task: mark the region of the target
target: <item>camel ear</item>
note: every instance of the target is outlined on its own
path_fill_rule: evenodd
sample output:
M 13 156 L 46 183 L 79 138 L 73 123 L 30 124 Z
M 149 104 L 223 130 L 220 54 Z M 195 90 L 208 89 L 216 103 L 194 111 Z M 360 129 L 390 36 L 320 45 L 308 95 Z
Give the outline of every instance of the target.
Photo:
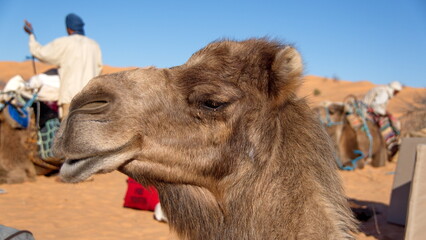
M 301 85 L 302 81 L 303 66 L 302 59 L 299 53 L 294 47 L 287 46 L 280 50 L 279 50 L 275 57 L 274 61 L 272 65 L 272 71 L 274 76 L 273 83 L 270 83 L 270 90 L 274 99 L 275 105 L 280 105 L 290 98 L 295 96 L 297 88 Z

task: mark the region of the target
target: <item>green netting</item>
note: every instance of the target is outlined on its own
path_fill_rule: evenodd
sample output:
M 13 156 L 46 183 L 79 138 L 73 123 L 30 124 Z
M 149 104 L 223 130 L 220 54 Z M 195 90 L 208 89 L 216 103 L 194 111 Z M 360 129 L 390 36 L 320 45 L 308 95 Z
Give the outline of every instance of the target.
M 37 132 L 38 138 L 37 142 L 39 150 L 39 154 L 42 159 L 46 160 L 52 158 L 53 158 L 53 154 L 52 150 L 53 142 L 55 135 L 59 128 L 60 124 L 60 122 L 58 118 L 54 118 L 47 121 L 46 122 L 44 127 Z

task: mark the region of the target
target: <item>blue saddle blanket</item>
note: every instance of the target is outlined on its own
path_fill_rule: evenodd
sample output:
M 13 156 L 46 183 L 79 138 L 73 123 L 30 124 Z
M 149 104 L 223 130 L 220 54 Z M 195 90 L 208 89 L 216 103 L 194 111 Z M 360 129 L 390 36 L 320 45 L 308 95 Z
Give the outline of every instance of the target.
M 8 104 L 7 107 L 7 111 L 11 119 L 15 121 L 18 125 L 19 127 L 23 128 L 27 128 L 29 125 L 30 118 L 29 117 L 28 111 L 25 109 L 19 109 L 19 110 L 14 106 L 10 104 Z

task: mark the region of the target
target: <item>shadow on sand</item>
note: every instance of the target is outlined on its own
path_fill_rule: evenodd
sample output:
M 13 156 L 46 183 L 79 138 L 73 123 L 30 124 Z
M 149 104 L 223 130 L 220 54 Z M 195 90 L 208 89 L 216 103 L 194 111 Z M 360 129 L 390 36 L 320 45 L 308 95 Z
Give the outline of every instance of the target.
M 387 222 L 387 215 L 389 206 L 382 203 L 377 202 L 365 201 L 353 199 L 349 199 L 350 206 L 355 215 L 360 222 L 360 231 L 364 233 L 365 235 L 374 237 L 381 240 L 403 240 L 405 232 L 405 227 L 403 226 L 392 224 Z

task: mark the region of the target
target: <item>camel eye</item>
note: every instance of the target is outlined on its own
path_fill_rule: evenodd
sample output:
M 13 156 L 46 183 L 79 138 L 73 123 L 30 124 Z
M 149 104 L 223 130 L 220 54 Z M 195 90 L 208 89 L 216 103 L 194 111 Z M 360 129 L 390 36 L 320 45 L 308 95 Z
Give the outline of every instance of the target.
M 202 106 L 207 109 L 212 110 L 217 110 L 224 106 L 226 104 L 222 102 L 219 102 L 211 100 L 207 100 L 203 102 L 202 101 Z

